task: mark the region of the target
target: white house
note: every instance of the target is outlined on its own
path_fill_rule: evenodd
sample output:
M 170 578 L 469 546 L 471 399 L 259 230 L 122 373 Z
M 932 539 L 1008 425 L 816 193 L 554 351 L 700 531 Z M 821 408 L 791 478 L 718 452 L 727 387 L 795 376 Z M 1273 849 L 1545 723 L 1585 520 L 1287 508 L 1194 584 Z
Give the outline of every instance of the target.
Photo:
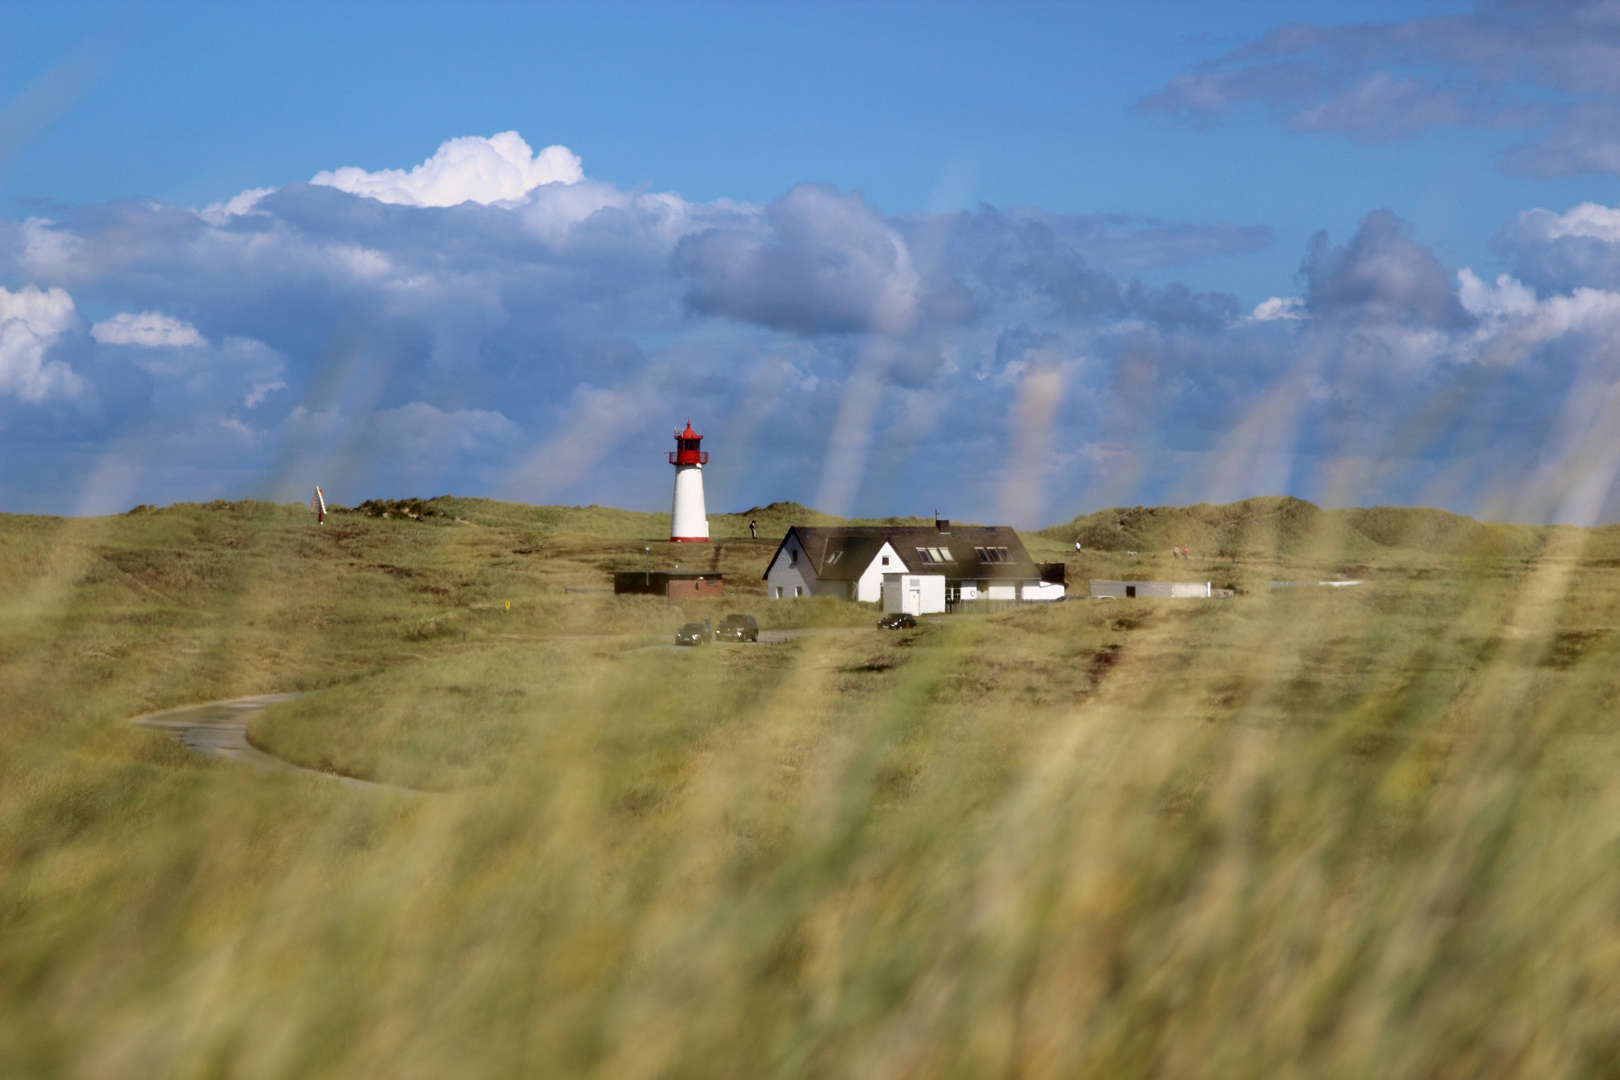
M 834 596 L 849 601 L 882 602 L 886 611 L 920 614 L 946 611 L 954 602 L 980 600 L 1055 600 L 1064 597 L 1063 564 L 1040 566 L 1033 562 L 1012 527 L 954 526 L 943 518 L 930 527 L 831 527 L 793 526 L 775 552 L 764 575 L 770 597 Z

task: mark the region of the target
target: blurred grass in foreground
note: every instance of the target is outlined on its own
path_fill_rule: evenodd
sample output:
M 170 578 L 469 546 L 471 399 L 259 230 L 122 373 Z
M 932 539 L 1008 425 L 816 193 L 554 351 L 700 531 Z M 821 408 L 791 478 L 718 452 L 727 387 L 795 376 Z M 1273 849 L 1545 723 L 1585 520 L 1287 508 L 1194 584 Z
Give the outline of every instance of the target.
M 323 531 L 298 510 L 261 504 L 172 508 L 105 520 L 0 519 L 0 1062 L 7 1077 L 48 1077 L 1601 1076 L 1620 1071 L 1620 730 L 1616 724 L 1620 530 L 1485 528 L 1421 511 L 1314 513 L 1277 500 L 1190 511 L 1111 511 L 1029 539 L 1037 558 L 1067 557 L 1073 575 L 1199 578 L 1245 590 L 1231 601 L 1071 602 L 877 633 L 868 608 L 735 597 L 710 609 L 599 593 L 610 571 L 708 557 L 751 589 L 778 536 L 728 539 L 704 554 L 642 540 L 641 515 L 452 501 L 462 522 L 334 518 Z M 126 719 L 183 702 L 282 690 L 309 691 L 254 722 L 255 743 L 301 764 L 426 789 L 425 797 L 357 792 L 312 777 L 261 775 L 193 755 Z M 686 617 L 735 609 L 824 630 L 778 646 L 641 651 Z M 1127 545 L 1168 544 L 1198 525 L 1206 560 L 1124 555 Z M 1358 589 L 1266 589 L 1269 578 L 1319 580 L 1347 570 L 1370 580 Z

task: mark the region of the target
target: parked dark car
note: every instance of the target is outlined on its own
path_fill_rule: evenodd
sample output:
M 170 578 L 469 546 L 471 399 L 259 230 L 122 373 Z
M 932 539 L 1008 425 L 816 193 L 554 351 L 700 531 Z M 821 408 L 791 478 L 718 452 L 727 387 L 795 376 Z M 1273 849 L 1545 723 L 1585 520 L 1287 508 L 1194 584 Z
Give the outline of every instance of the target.
M 759 630 L 756 619 L 750 615 L 738 613 L 732 613 L 723 618 L 716 629 L 715 636 L 717 640 L 748 642 L 758 642 Z
M 676 632 L 675 645 L 699 645 L 706 644 L 713 640 L 714 636 L 708 619 L 687 622 Z
M 913 628 L 917 627 L 917 619 L 909 613 L 898 613 L 885 616 L 878 624 L 878 628 L 889 629 Z

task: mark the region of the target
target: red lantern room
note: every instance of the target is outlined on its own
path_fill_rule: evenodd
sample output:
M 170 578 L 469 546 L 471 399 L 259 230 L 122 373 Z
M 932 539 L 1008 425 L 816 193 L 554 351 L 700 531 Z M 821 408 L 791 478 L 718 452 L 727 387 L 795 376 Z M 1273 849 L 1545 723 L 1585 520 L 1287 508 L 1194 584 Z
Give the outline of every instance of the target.
M 669 462 L 673 465 L 700 465 L 707 464 L 709 456 L 707 452 L 700 450 L 702 435 L 694 431 L 689 420 L 684 431 L 676 432 L 674 436 L 677 443 L 677 450 L 669 453 Z

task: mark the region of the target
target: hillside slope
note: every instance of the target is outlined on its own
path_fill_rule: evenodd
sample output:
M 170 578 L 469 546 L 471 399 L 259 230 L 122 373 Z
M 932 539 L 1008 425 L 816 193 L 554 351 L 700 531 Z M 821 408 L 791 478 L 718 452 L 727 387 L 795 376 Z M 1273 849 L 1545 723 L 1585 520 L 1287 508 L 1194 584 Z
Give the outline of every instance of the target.
M 1088 550 L 1156 552 L 1186 546 L 1198 555 L 1256 557 L 1297 555 L 1313 550 L 1332 549 L 1345 558 L 1367 558 L 1382 550 L 1399 549 L 1454 556 L 1523 559 L 1535 557 L 1558 527 L 1482 523 L 1475 519 L 1431 508 L 1379 507 L 1324 510 L 1306 501 L 1286 496 L 1267 496 L 1221 505 L 1202 503 L 1187 507 L 1116 507 L 1077 517 L 1073 521 L 1037 531 L 1036 535 L 1070 544 L 1078 539 Z M 1620 530 L 1613 526 L 1591 530 L 1586 550 L 1591 557 L 1611 550 L 1620 554 Z

